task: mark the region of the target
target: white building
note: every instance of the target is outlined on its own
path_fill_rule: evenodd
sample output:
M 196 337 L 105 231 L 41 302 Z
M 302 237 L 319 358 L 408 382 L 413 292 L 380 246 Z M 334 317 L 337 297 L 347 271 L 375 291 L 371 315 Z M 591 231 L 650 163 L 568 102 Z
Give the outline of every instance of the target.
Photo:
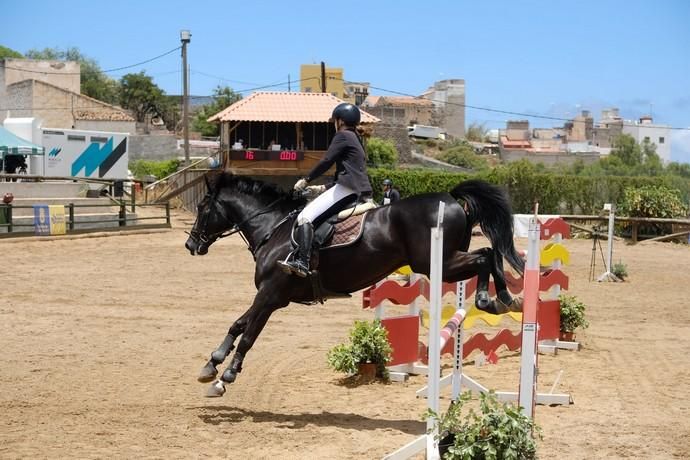
M 626 122 L 623 126 L 623 133 L 631 135 L 639 145 L 646 139 L 656 145 L 656 152 L 659 156 L 664 164 L 671 162 L 671 130 L 669 126 L 653 124 L 653 120 L 651 116 L 644 116 L 635 122 Z

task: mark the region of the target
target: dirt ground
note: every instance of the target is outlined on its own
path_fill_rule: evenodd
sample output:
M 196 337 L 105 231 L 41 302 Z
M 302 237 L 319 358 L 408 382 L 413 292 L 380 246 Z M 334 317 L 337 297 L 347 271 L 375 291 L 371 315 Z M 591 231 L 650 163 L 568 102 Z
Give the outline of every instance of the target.
M 183 247 L 189 223 L 180 215 L 172 232 L 76 239 L 1 241 L 3 293 L 0 311 L 0 458 L 125 458 L 378 459 L 424 432 L 421 417 L 426 401 L 415 399 L 415 390 L 425 382 L 420 375 L 403 384 L 342 385 L 341 376 L 326 368 L 326 351 L 345 340 L 354 319 L 371 319 L 372 313 L 361 309 L 361 294 L 320 306 L 293 305 L 275 314 L 245 361 L 244 371 L 222 399 L 204 399 L 207 386 L 196 382 L 196 375 L 233 320 L 241 314 L 253 299 L 253 259 L 238 236 L 216 243 L 206 257 L 191 257 Z M 666 459 L 690 457 L 690 311 L 687 298 L 690 281 L 690 248 L 663 242 L 615 247 L 615 259 L 627 263 L 630 281 L 620 284 L 588 282 L 592 248 L 591 240 L 567 241 L 572 257 L 570 291 L 587 304 L 591 327 L 579 336 L 583 350 L 540 357 L 540 389 L 548 390 L 559 372 L 563 370 L 558 391 L 571 393 L 576 403 L 567 407 L 537 406 L 536 420 L 544 429 L 539 458 L 589 459 L 604 458 Z M 477 368 L 468 364 L 467 373 L 489 386 L 508 391 L 517 389 L 519 357 L 503 351 L 498 364 Z

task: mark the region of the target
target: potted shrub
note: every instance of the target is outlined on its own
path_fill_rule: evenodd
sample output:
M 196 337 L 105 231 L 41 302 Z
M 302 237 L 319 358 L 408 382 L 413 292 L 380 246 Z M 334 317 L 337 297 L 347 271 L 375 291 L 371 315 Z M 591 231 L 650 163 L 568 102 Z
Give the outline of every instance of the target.
M 363 380 L 372 380 L 376 377 L 386 378 L 388 374 L 386 367 L 391 358 L 391 348 L 387 336 L 387 331 L 382 325 L 380 320 L 369 321 L 356 321 L 349 334 L 349 343 L 337 345 L 328 352 L 327 359 L 329 366 L 336 371 L 361 375 Z
M 449 460 L 482 459 L 522 459 L 527 460 L 536 458 L 536 443 L 534 436 L 541 437 L 540 428 L 517 407 L 511 404 L 499 402 L 494 392 L 480 394 L 480 408 L 478 412 L 471 408 L 463 415 L 464 405 L 472 398 L 469 391 L 464 393 L 452 403 L 447 412 L 439 416 L 428 409 L 425 415 L 435 418 L 435 425 L 438 429 L 439 453 L 442 459 Z
M 585 310 L 586 306 L 574 296 L 562 294 L 563 295 L 559 295 L 560 307 L 560 326 L 561 340 L 572 341 L 575 336 L 575 330 L 579 328 L 586 329 L 589 325 L 589 324 L 585 317 Z

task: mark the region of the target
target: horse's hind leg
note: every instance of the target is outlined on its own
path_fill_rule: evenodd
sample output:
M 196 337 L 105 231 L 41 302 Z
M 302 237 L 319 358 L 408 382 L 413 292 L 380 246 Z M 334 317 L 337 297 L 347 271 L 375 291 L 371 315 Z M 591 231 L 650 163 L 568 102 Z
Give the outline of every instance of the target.
M 443 275 L 444 281 L 453 282 L 469 279 L 476 275 L 478 280 L 475 297 L 475 303 L 478 308 L 484 310 L 490 308 L 491 301 L 488 290 L 489 286 L 489 279 L 493 257 L 491 248 L 483 248 L 470 252 L 456 251 L 449 257 L 444 260 Z
M 500 310 L 506 309 L 510 311 L 522 311 L 522 299 L 519 297 L 513 298 L 508 290 L 505 275 L 503 259 L 498 253 L 497 251 L 492 251 L 493 260 L 492 269 L 492 274 L 497 295 L 497 301 L 501 303 L 496 307 Z

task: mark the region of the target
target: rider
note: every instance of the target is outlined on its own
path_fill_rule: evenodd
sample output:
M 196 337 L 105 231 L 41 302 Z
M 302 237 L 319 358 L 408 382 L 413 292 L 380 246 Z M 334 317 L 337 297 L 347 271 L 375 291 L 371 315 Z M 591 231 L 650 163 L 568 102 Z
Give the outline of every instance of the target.
M 389 179 L 384 179 L 382 183 L 383 189 L 383 195 L 382 204 L 387 205 L 399 200 L 400 200 L 400 194 L 397 189 L 393 188 L 393 182 Z
M 299 191 L 307 190 L 313 193 L 321 193 L 302 210 L 297 217 L 297 226 L 295 237 L 298 248 L 295 256 L 292 260 L 278 261 L 278 263 L 285 272 L 304 277 L 308 276 L 314 228 L 330 216 L 345 208 L 358 196 L 369 196 L 372 192 L 365 165 L 366 158 L 362 142 L 356 132 L 356 127 L 360 123 L 361 115 L 359 110 L 355 105 L 348 103 L 340 103 L 333 111 L 331 119 L 335 124 L 336 133 L 325 155 L 306 177 L 299 179 L 294 186 L 294 190 Z M 336 169 L 333 183 L 328 185 L 307 186 L 307 184 L 319 177 L 335 163 Z

